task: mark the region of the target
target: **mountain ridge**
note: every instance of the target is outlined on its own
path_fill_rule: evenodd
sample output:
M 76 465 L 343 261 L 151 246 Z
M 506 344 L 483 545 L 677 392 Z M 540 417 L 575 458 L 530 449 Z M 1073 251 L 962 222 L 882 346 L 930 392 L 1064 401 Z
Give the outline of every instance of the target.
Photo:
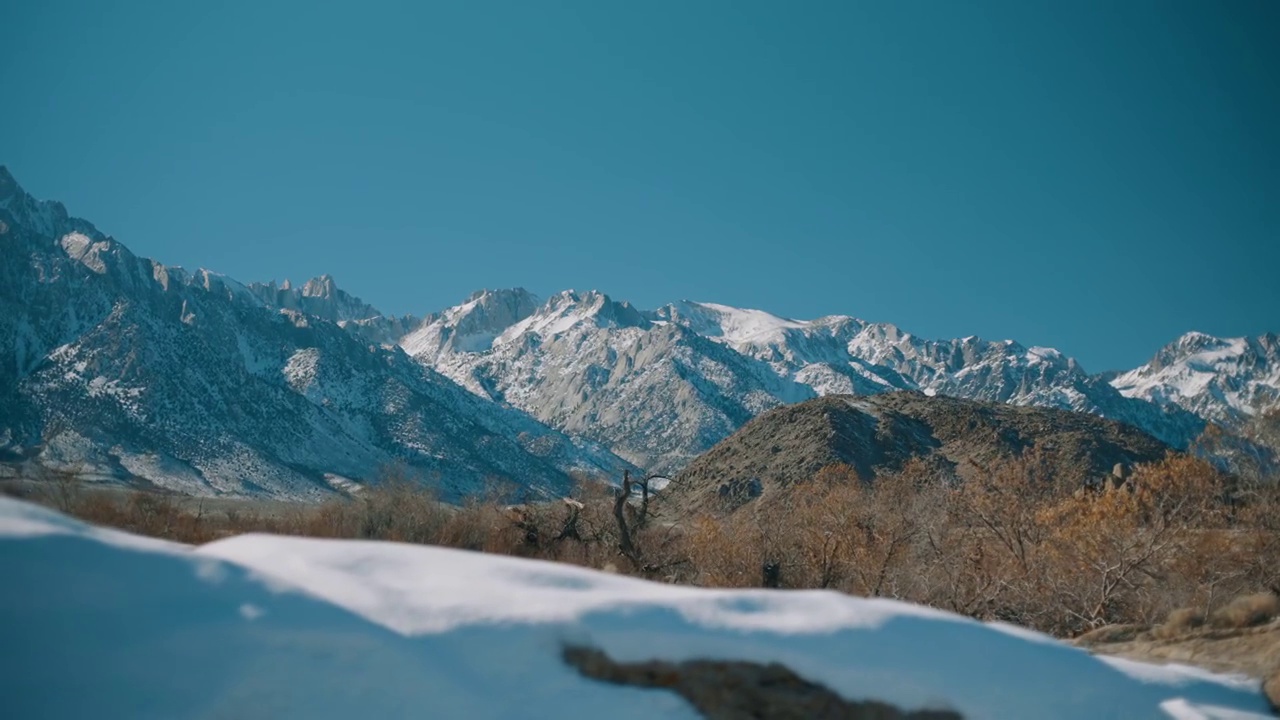
M 139 257 L 57 202 L 34 200 L 0 165 L 0 239 L 12 249 L 0 263 L 6 287 L 0 333 L 15 349 L 0 367 L 0 404 L 9 420 L 0 430 L 0 452 L 27 458 L 41 446 L 53 456 L 73 457 L 87 447 L 119 464 L 110 433 L 49 444 L 44 434 L 91 420 L 147 440 L 147 423 L 160 425 L 168 459 L 129 460 L 143 476 L 164 476 L 179 450 L 202 447 L 190 441 L 203 411 L 182 399 L 194 393 L 215 404 L 272 408 L 218 421 L 222 452 L 248 457 L 243 467 L 273 467 L 279 492 L 327 490 L 317 476 L 370 475 L 369 465 L 415 458 L 431 474 L 461 462 L 466 478 L 454 490 L 474 485 L 495 468 L 518 476 L 529 462 L 543 489 L 562 488 L 570 471 L 617 473 L 627 467 L 675 471 L 768 409 L 827 395 L 875 395 L 900 391 L 1091 413 L 1139 427 L 1175 448 L 1193 447 L 1209 426 L 1233 431 L 1280 407 L 1280 344 L 1274 334 L 1226 339 L 1191 332 L 1173 341 L 1136 369 L 1090 375 L 1074 359 L 1055 349 L 970 337 L 929 341 L 892 325 L 838 314 L 805 321 L 714 303 L 680 300 L 648 311 L 599 291 L 564 290 L 542 299 L 523 288 L 478 290 L 458 305 L 422 316 L 387 316 L 323 275 L 302 283 L 242 283 L 206 269 L 191 271 Z M 259 492 L 248 485 L 211 486 L 179 460 L 177 486 L 212 492 Z M 55 419 L 54 397 L 76 410 Z M 1231 452 L 1265 458 L 1246 442 Z M 504 448 L 496 454 L 475 444 L 482 440 Z M 307 430 L 284 430 L 291 417 Z
M 1188 448 L 1211 422 L 1233 427 L 1244 415 L 1233 406 L 1216 413 L 1205 411 L 1214 399 L 1185 404 L 1165 396 L 1144 397 L 1121 383 L 1126 373 L 1088 374 L 1076 360 L 1053 348 L 1028 347 L 1011 340 L 989 341 L 973 336 L 952 340 L 925 340 L 888 323 L 872 323 L 851 316 L 831 315 L 808 321 L 781 317 L 762 311 L 683 300 L 652 310 L 638 310 L 601 292 L 576 293 L 566 290 L 534 309 L 527 303 L 517 318 L 486 317 L 485 347 L 473 351 L 421 341 L 448 334 L 456 306 L 429 319 L 401 342 L 406 352 L 479 394 L 520 407 L 556 427 L 596 439 L 636 462 L 668 471 L 698 455 L 741 424 L 739 417 L 783 404 L 829 394 L 870 394 L 906 390 L 978 400 L 1088 412 L 1142 428 L 1174 447 Z M 684 412 L 704 420 L 696 430 L 667 432 L 668 452 L 654 455 L 653 448 L 635 439 L 634 432 L 658 417 L 670 419 Z M 623 307 L 630 322 L 600 322 L 600 308 Z M 1260 378 L 1255 395 L 1273 404 L 1275 379 Z M 642 389 L 656 372 L 675 390 L 664 394 Z M 508 293 L 486 289 L 473 295 Z M 1266 368 L 1280 368 L 1268 355 Z M 647 348 L 642 359 L 636 349 Z
M 493 477 L 510 480 L 526 493 L 555 495 L 566 491 L 578 473 L 612 477 L 630 466 L 601 447 L 567 437 L 515 409 L 485 402 L 392 346 L 367 341 L 348 320 L 345 327 L 311 313 L 325 309 L 339 314 L 359 306 L 347 296 L 339 296 L 331 281 L 275 290 L 274 301 L 314 297 L 327 302 L 279 308 L 264 300 L 262 290 L 205 270 L 189 271 L 137 256 L 88 222 L 69 216 L 61 204 L 34 200 L 5 170 L 0 171 L 0 344 L 14 349 L 0 356 L 0 450 L 10 461 L 113 478 L 135 478 L 184 493 L 320 498 L 376 478 L 382 466 L 404 463 L 451 499 L 483 490 Z

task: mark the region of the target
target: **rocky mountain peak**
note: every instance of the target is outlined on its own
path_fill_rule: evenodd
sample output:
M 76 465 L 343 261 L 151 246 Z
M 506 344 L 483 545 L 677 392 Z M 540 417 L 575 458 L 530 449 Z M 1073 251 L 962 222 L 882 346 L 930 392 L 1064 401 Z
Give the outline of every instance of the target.
M 38 201 L 24 190 L 6 167 L 0 165 L 0 210 L 8 214 L 10 220 L 5 225 L 23 229 L 45 238 L 56 238 L 74 229 L 95 240 L 101 240 L 106 238 L 86 221 L 71 219 L 63 203 L 52 201 Z
M 651 324 L 643 313 L 626 301 L 616 301 L 606 294 L 596 290 L 583 291 L 565 290 L 552 296 L 521 326 L 512 328 L 510 335 L 532 332 L 542 335 L 550 335 L 564 332 L 573 328 L 593 327 L 598 328 L 646 328 Z
M 472 293 L 462 304 L 449 308 L 427 320 L 400 339 L 399 343 L 406 352 L 425 361 L 439 357 L 443 353 L 461 352 L 466 353 L 483 352 L 491 348 L 495 340 L 515 325 L 524 321 L 535 313 L 539 307 L 537 297 L 523 288 L 506 289 L 483 289 Z
M 333 277 L 328 274 L 324 274 L 307 281 L 302 288 L 301 293 L 303 297 L 330 299 L 334 297 L 339 291 Z
M 521 286 L 513 288 L 488 288 L 476 290 L 467 297 L 463 304 L 479 301 L 483 305 L 490 305 L 496 303 L 504 303 L 527 304 L 536 307 L 539 301 L 536 295 Z
M 1280 350 L 1273 334 L 1251 337 L 1221 338 L 1198 332 L 1186 334 L 1160 350 L 1147 364 L 1112 377 L 1109 383 L 1127 397 L 1183 408 L 1208 420 L 1232 427 L 1246 423 L 1250 417 L 1280 406 Z
M 287 278 L 278 287 L 274 280 L 267 283 L 250 283 L 246 289 L 269 307 L 297 311 L 336 323 L 357 322 L 383 317 L 383 313 L 359 298 L 341 289 L 331 275 L 326 274 L 308 280 L 300 288 L 294 287 Z

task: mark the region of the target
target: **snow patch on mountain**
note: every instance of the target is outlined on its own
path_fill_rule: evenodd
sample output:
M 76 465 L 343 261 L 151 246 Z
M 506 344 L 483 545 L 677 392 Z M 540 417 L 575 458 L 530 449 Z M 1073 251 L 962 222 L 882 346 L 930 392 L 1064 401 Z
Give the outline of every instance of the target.
M 682 325 L 705 337 L 715 339 L 735 347 L 746 343 L 780 341 L 784 339 L 783 331 L 806 327 L 807 323 L 780 317 L 760 310 L 737 308 L 721 304 L 685 301 L 680 301 L 660 308 L 655 314 L 657 318 Z

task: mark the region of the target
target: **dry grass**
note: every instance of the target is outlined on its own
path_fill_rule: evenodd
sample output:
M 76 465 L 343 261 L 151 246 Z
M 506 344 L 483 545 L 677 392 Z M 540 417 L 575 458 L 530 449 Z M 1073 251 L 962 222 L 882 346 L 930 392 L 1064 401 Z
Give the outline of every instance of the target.
M 1148 631 L 1147 627 L 1141 625 L 1127 624 L 1105 626 L 1089 631 L 1076 638 L 1076 641 L 1083 645 L 1103 644 L 1130 641 Z
M 1238 597 L 1212 614 L 1210 622 L 1214 628 L 1245 628 L 1263 624 L 1280 615 L 1280 598 L 1270 592 L 1263 592 Z
M 1163 624 L 1152 629 L 1153 634 L 1158 638 L 1173 638 L 1187 633 L 1204 625 L 1205 617 L 1202 611 L 1192 608 L 1180 608 L 1170 612 L 1167 618 Z
M 383 540 L 438 545 L 606 568 L 659 581 L 721 587 L 827 588 L 857 595 L 888 597 L 929 605 L 984 620 L 1004 620 L 1070 638 L 1115 625 L 1153 627 L 1172 636 L 1200 625 L 1247 627 L 1278 615 L 1276 596 L 1258 590 L 1280 586 L 1280 490 L 1255 491 L 1248 505 L 1226 505 L 1223 478 L 1201 462 L 1180 456 L 1136 470 L 1132 489 L 1082 493 L 1055 481 L 1033 457 L 978 469 L 977 479 L 958 486 L 937 482 L 930 467 L 915 464 L 868 484 L 849 466 L 830 466 L 781 496 L 759 498 L 730 513 L 687 514 L 658 500 L 646 511 L 625 503 L 619 524 L 612 487 L 584 480 L 566 501 L 511 506 L 495 495 L 458 506 L 443 504 L 405 474 L 391 471 L 355 498 L 268 514 L 239 511 L 213 512 L 157 493 L 93 493 L 68 483 L 52 484 L 42 501 L 91 522 L 192 544 L 249 532 Z M 620 551 L 625 526 L 632 553 Z

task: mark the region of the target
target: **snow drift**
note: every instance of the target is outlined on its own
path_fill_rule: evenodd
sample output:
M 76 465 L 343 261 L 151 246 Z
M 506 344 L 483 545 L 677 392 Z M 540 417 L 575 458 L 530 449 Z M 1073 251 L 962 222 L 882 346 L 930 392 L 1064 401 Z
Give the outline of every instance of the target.
M 600 648 L 619 661 L 708 658 L 775 661 L 851 699 L 874 698 L 908 708 L 949 706 L 969 718 L 1263 718 L 1266 705 L 1253 682 L 1183 667 L 1162 667 L 1097 657 L 1029 631 L 977 622 L 918 606 L 824 592 L 722 591 L 663 585 L 567 566 L 429 547 L 247 535 L 193 548 L 91 527 L 37 506 L 0 498 L 0 691 L 7 717 L 325 717 L 608 718 L 697 717 L 689 705 L 672 693 L 607 685 L 585 679 L 559 660 L 566 643 Z

